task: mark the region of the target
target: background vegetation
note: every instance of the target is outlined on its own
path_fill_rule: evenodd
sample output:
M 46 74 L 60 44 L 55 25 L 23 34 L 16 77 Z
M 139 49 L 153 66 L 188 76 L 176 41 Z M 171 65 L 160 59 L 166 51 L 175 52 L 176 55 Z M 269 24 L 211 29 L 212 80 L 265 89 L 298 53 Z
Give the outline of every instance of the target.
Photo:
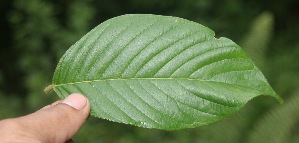
M 264 73 L 276 92 L 285 99 L 285 104 L 280 104 L 270 97 L 259 97 L 249 102 L 240 112 L 225 120 L 210 125 L 197 128 L 170 132 L 152 129 L 145 129 L 133 126 L 115 123 L 100 119 L 90 118 L 79 133 L 75 137 L 75 142 L 83 142 L 128 143 L 139 142 L 150 143 L 154 142 L 173 143 L 203 142 L 210 143 L 255 143 L 259 142 L 268 143 L 292 143 L 299 142 L 299 62 L 299 0 L 274 1 L 266 0 L 253 0 L 249 1 L 243 0 L 129 0 L 125 1 L 117 0 L 98 1 L 93 0 L 0 0 L 0 42 L 1 46 L 0 59 L 0 119 L 19 116 L 32 112 L 58 99 L 54 92 L 46 96 L 43 92 L 44 87 L 50 84 L 52 76 L 59 59 L 70 46 L 91 29 L 102 22 L 110 18 L 124 14 L 133 13 L 146 13 L 176 16 L 198 22 L 213 29 L 218 37 L 227 37 L 239 43 Z

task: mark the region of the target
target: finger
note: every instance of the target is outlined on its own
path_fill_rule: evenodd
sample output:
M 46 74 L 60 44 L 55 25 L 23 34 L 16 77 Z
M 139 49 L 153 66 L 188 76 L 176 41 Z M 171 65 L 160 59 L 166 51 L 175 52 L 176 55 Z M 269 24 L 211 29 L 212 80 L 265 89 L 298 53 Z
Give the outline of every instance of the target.
M 20 122 L 27 127 L 28 131 L 32 133 L 39 141 L 44 142 L 49 142 L 58 143 L 65 142 L 69 140 L 76 134 L 87 118 L 90 110 L 90 106 L 89 102 L 85 96 L 75 93 L 77 94 L 72 94 L 61 102 L 54 103 L 54 106 L 49 106 L 32 114 L 28 115 L 24 117 L 18 118 L 19 122 Z
M 72 139 L 71 139 L 66 142 L 64 143 L 74 143 Z
M 57 100 L 59 101 L 56 101 L 53 103 L 42 108 L 39 110 L 47 109 L 56 105 L 62 102 L 62 100 Z

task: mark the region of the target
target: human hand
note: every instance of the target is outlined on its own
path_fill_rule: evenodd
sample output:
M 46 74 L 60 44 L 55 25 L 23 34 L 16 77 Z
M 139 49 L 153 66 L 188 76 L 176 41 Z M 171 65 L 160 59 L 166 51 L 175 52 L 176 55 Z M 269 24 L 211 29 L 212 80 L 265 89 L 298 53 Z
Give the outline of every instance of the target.
M 72 142 L 71 138 L 77 133 L 87 118 L 89 114 L 90 110 L 90 105 L 88 99 L 84 96 L 78 93 L 74 93 L 67 97 L 66 99 L 57 101 L 51 104 L 46 106 L 39 110 L 31 114 L 21 117 L 17 118 L 7 119 L 0 121 L 0 142 L 3 143 L 62 143 L 66 142 L 68 143 Z

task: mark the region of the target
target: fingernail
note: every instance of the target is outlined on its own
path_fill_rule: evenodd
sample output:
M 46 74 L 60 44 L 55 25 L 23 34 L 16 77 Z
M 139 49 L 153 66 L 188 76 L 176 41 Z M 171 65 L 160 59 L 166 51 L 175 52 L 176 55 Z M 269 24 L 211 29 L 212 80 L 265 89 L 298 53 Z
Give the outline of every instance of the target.
M 61 102 L 65 104 L 66 104 L 78 110 L 79 110 L 83 109 L 86 105 L 87 104 L 87 100 L 86 97 L 78 93 L 75 93 L 70 95 Z

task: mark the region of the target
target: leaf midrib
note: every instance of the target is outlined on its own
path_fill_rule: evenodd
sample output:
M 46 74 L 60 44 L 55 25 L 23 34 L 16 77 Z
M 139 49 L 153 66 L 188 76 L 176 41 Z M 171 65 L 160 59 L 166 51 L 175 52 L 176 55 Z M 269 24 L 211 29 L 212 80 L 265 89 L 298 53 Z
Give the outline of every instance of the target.
M 193 81 L 208 82 L 221 83 L 231 85 L 235 85 L 251 89 L 256 91 L 257 90 L 251 87 L 246 86 L 238 84 L 235 84 L 223 82 L 211 80 L 207 80 L 191 78 L 108 78 L 106 79 L 102 79 L 92 80 L 76 82 L 72 82 L 60 84 L 53 84 L 54 89 L 56 87 L 68 85 L 80 84 L 82 83 L 99 82 L 114 81 L 118 81 L 135 80 L 186 80 Z

